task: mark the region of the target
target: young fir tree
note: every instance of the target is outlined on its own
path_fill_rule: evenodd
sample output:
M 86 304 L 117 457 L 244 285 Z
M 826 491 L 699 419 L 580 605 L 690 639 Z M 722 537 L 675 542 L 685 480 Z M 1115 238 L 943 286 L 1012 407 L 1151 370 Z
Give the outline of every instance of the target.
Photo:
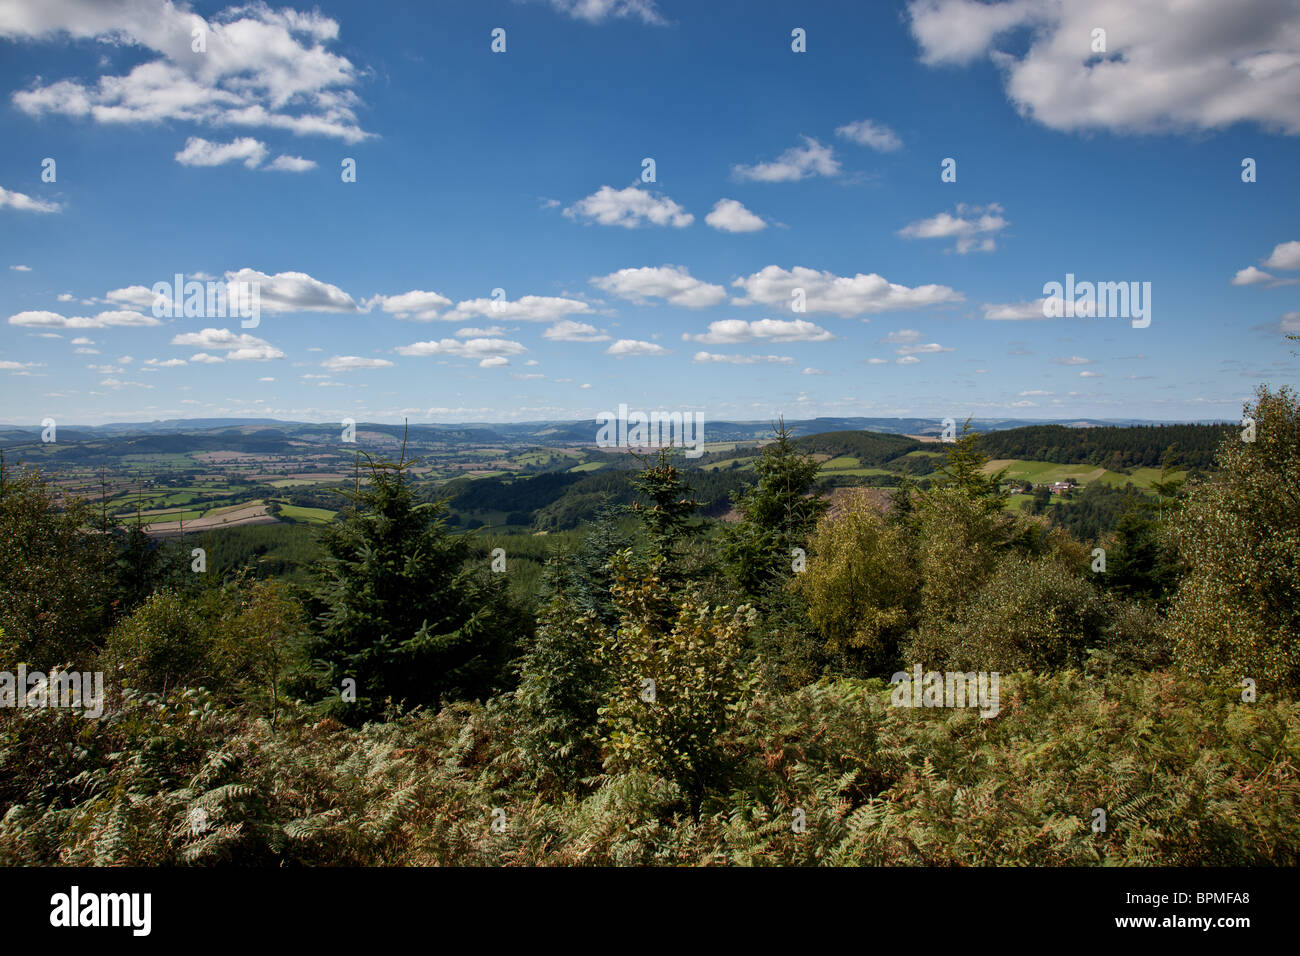
M 810 534 L 827 507 L 825 500 L 811 493 L 820 467 L 819 463 L 795 447 L 790 433 L 781 419 L 776 429 L 776 440 L 766 446 L 754 466 L 758 480 L 755 485 L 734 497 L 734 503 L 741 516 L 740 522 L 726 529 L 723 552 L 744 593 L 753 597 L 761 597 L 790 577 L 795 548 L 805 548 Z
M 649 505 L 634 500 L 631 510 L 641 521 L 647 533 L 652 558 L 661 558 L 670 563 L 677 553 L 678 547 L 689 536 L 700 531 L 699 526 L 690 523 L 699 503 L 689 497 L 690 489 L 679 469 L 670 463 L 667 448 L 660 450 L 653 464 L 648 464 L 641 473 L 632 477 L 631 482 L 638 493 L 651 499 Z
M 322 671 L 333 709 L 352 723 L 379 716 L 388 700 L 401 709 L 487 695 L 500 688 L 515 642 L 524 628 L 522 618 L 508 601 L 504 578 L 470 566 L 470 540 L 447 532 L 443 502 L 417 503 L 407 473 L 411 465 L 403 456 L 400 461 L 370 461 L 368 481 L 347 494 L 352 504 L 322 533 L 322 552 L 313 592 L 316 614 L 312 656 Z

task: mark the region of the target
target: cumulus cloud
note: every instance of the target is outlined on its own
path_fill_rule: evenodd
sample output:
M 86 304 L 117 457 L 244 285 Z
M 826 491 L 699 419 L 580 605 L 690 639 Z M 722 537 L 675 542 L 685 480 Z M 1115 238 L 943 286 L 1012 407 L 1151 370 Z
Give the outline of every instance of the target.
M 27 265 L 23 264 L 19 264 L 15 265 L 12 265 L 8 268 L 13 271 L 24 272 L 28 272 L 32 271 L 31 267 Z
M 902 145 L 901 140 L 893 130 L 883 124 L 879 124 L 869 119 L 863 119 L 837 128 L 836 135 L 861 145 L 867 146 L 880 152 L 889 152 L 899 150 Z
M 259 287 L 260 307 L 263 312 L 277 313 L 294 312 L 324 312 L 347 313 L 360 311 L 357 303 L 337 286 L 315 279 L 301 272 L 284 272 L 270 275 L 248 268 L 224 273 L 227 281 L 241 283 L 257 283 Z
M 684 266 L 665 265 L 661 267 L 626 268 L 603 277 L 594 277 L 589 281 L 600 289 L 634 302 L 643 303 L 652 298 L 660 298 L 673 305 L 688 308 L 703 308 L 719 304 L 726 299 L 726 290 L 721 286 L 707 283 L 691 276 Z
M 1228 9 L 1218 0 L 1019 0 L 987 3 L 976 0 L 912 0 L 908 8 L 911 30 L 921 48 L 923 63 L 962 65 L 987 56 L 1001 69 L 1008 97 L 1022 115 L 1058 130 L 1104 129 L 1136 133 L 1221 129 L 1243 121 L 1300 135 L 1300 7 L 1275 0 L 1243 0 Z M 1105 53 L 1092 51 L 1092 30 L 1109 26 Z
M 481 367 L 487 368 L 509 364 L 506 357 L 521 354 L 527 351 L 525 346 L 515 341 L 493 338 L 478 338 L 463 340 L 445 338 L 438 340 L 423 341 L 400 347 L 396 351 L 405 356 L 442 356 L 478 360 Z
M 1300 270 L 1300 241 L 1288 241 L 1277 245 L 1269 257 L 1264 263 L 1264 267 L 1282 270 Z
M 420 321 L 427 321 L 437 319 L 441 310 L 452 304 L 451 300 L 435 292 L 419 290 L 413 290 L 408 292 L 392 296 L 379 295 L 367 302 L 367 306 L 372 307 L 376 305 L 383 311 L 393 315 L 399 319 L 412 319 Z
M 40 200 L 19 192 L 0 187 L 0 209 L 6 208 L 39 213 L 54 213 L 61 211 L 61 206 L 57 202 Z
M 733 364 L 744 365 L 769 363 L 774 364 L 793 364 L 795 360 L 791 357 L 772 355 L 747 355 L 710 353 L 706 351 L 698 351 L 691 361 L 696 364 Z
M 736 279 L 732 284 L 744 290 L 745 295 L 732 299 L 737 306 L 759 304 L 790 308 L 795 290 L 803 289 L 807 312 L 825 312 L 847 317 L 890 311 L 911 309 L 962 301 L 962 296 L 947 286 L 931 284 L 913 287 L 892 283 L 875 273 L 845 277 L 800 266 L 788 270 L 771 265 L 749 276 Z
M 766 228 L 766 222 L 760 217 L 749 210 L 741 202 L 724 197 L 718 201 L 705 219 L 706 224 L 717 230 L 734 233 L 754 232 Z
M 247 168 L 252 169 L 260 165 L 267 153 L 266 145 L 250 137 L 242 137 L 227 143 L 213 142 L 200 137 L 189 137 L 184 148 L 176 153 L 174 158 L 180 165 L 203 167 L 217 166 L 232 162 L 242 162 Z
M 987 303 L 982 306 L 986 320 L 1011 321 L 1042 320 L 1051 315 L 1066 315 L 1066 303 L 1061 298 L 1051 298 L 1000 304 Z M 1053 309 L 1049 313 L 1044 309 Z
M 175 120 L 215 127 L 265 128 L 333 137 L 352 143 L 368 137 L 357 121 L 359 72 L 348 59 L 327 49 L 339 39 L 338 23 L 316 11 L 302 12 L 289 8 L 274 9 L 263 3 L 231 6 L 208 20 L 169 0 L 53 0 L 44 3 L 10 4 L 0 11 L 0 38 L 46 40 L 61 36 L 131 46 L 139 61 L 124 75 L 101 75 L 97 81 L 37 79 L 31 87 L 12 94 L 14 106 L 32 116 L 56 114 L 108 124 L 155 124 Z M 199 54 L 192 50 L 192 30 L 202 29 L 207 51 Z
M 956 238 L 956 252 L 963 254 L 973 251 L 994 251 L 997 244 L 992 236 L 1010 224 L 1002 215 L 1003 209 L 998 203 L 991 203 L 986 206 L 974 206 L 958 203 L 955 215 L 944 212 L 930 218 L 919 220 L 909 224 L 899 231 L 900 236 L 911 239 Z
M 553 8 L 574 18 L 595 24 L 609 19 L 634 18 L 651 25 L 665 25 L 666 22 L 656 7 L 654 0 L 547 0 Z
M 527 295 L 513 301 L 503 299 L 479 298 L 458 302 L 454 309 L 442 316 L 446 320 L 461 321 L 476 317 L 519 321 L 554 322 L 566 315 L 591 313 L 592 309 L 588 303 L 570 298 Z
M 322 367 L 335 371 L 346 371 L 362 369 L 370 369 L 389 368 L 394 366 L 394 362 L 384 359 L 354 356 L 334 356 L 320 363 Z
M 270 171 L 303 172 L 316 168 L 317 164 L 315 161 L 296 156 L 280 155 L 264 168 Z
M 1244 286 L 1271 283 L 1278 281 L 1276 277 L 1253 266 L 1249 266 L 1237 271 L 1230 283 L 1235 286 Z
M 651 342 L 629 339 L 621 339 L 611 344 L 604 352 L 618 358 L 633 356 L 659 356 L 669 354 L 669 350 Z
M 840 165 L 831 147 L 823 145 L 812 137 L 802 136 L 805 145 L 792 147 L 784 152 L 774 161 L 749 165 L 737 165 L 733 167 L 733 176 L 742 181 L 769 182 L 782 182 L 797 181 L 814 176 L 834 177 L 840 173 Z
M 634 185 L 618 191 L 609 186 L 602 186 L 593 194 L 564 209 L 562 214 L 569 218 L 603 225 L 635 228 L 646 224 L 684 228 L 694 222 L 694 216 L 668 197 L 659 197 Z
M 229 361 L 264 361 L 284 358 L 286 354 L 265 340 L 246 334 L 236 334 L 228 329 L 206 328 L 199 332 L 177 334 L 171 341 L 171 345 L 195 347 L 207 350 L 226 351 Z M 191 361 L 205 361 L 196 354 Z
M 258 285 L 260 310 L 267 313 L 316 312 L 350 313 L 360 311 L 357 303 L 338 287 L 300 272 L 284 272 L 271 275 L 249 268 L 227 271 L 224 276 L 226 283 L 237 283 L 241 289 L 253 284 Z M 155 296 L 151 288 L 140 284 L 108 291 L 105 298 L 116 304 L 152 309 L 155 302 Z M 186 279 L 199 279 L 203 273 L 190 274 Z M 167 275 L 165 281 L 172 282 L 174 277 Z
M 611 337 L 602 333 L 592 325 L 571 320 L 563 320 L 549 328 L 542 333 L 543 338 L 565 342 L 593 342 L 608 341 Z
M 785 320 L 765 319 L 750 321 L 731 319 L 711 322 L 707 332 L 695 335 L 683 333 L 683 339 L 708 344 L 735 344 L 754 341 L 763 341 L 775 343 L 830 341 L 834 337 L 830 332 L 806 320 Z
M 1287 271 L 1300 270 L 1300 241 L 1289 241 L 1277 244 L 1270 255 L 1263 262 L 1265 268 Z M 1265 285 L 1269 287 L 1296 284 L 1300 279 L 1294 278 L 1281 278 L 1254 266 L 1247 266 L 1236 273 L 1230 282 L 1233 286 Z
M 156 326 L 162 323 L 156 318 L 133 311 L 103 311 L 92 317 L 66 317 L 60 314 L 47 311 L 25 311 L 9 316 L 8 324 L 20 326 L 52 328 L 78 328 L 83 329 L 94 328 Z
M 923 344 L 910 344 L 902 345 L 895 350 L 895 354 L 904 355 L 931 354 L 945 352 L 951 352 L 955 349 L 948 347 L 944 347 L 937 343 L 932 342 Z

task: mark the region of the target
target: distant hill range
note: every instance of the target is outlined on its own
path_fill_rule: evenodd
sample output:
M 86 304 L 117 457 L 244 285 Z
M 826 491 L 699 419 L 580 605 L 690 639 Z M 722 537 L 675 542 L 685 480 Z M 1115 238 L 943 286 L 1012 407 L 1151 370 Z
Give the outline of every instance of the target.
M 223 419 L 180 419 L 95 425 L 59 424 L 56 436 L 60 442 L 90 442 L 124 438 L 139 439 L 154 436 L 187 436 L 186 447 L 231 447 L 229 441 L 248 442 L 252 451 L 273 451 L 276 444 L 293 441 L 335 443 L 341 424 L 288 422 L 271 419 L 227 418 Z M 409 439 L 422 444 L 594 445 L 597 426 L 593 420 L 502 423 L 410 424 Z M 869 431 L 877 433 L 939 437 L 944 426 L 941 420 L 933 418 L 906 418 L 829 417 L 785 422 L 795 436 L 844 431 Z M 1136 419 L 1079 419 L 1033 420 L 988 418 L 971 420 L 972 430 L 983 433 L 1035 426 L 1053 425 L 1068 428 L 1093 428 L 1109 426 L 1156 426 L 1170 424 Z M 773 421 L 705 421 L 704 436 L 710 442 L 763 440 L 772 436 Z M 40 440 L 40 426 L 0 424 L 0 443 L 24 444 Z M 388 435 L 400 440 L 405 426 L 398 424 L 357 423 L 357 432 Z M 153 442 L 148 450 L 161 451 L 179 448 L 179 443 Z

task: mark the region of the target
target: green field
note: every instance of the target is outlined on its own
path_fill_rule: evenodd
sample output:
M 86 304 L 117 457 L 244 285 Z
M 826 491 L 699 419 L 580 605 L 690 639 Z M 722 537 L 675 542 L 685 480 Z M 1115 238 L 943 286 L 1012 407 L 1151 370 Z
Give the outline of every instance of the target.
M 1031 482 L 1035 484 L 1045 484 L 1073 478 L 1081 486 L 1097 481 L 1120 488 L 1129 483 L 1144 490 L 1150 490 L 1153 481 L 1159 481 L 1161 470 L 1157 468 L 1134 468 L 1132 474 L 1117 473 L 1091 465 L 1067 465 L 1037 461 L 1000 459 L 989 462 L 984 470 L 987 475 L 1006 467 L 1006 476 L 1011 479 Z
M 337 512 L 326 509 L 291 505 L 282 503 L 279 510 L 280 515 L 289 519 L 306 521 L 315 524 L 324 524 L 329 522 L 333 519 Z

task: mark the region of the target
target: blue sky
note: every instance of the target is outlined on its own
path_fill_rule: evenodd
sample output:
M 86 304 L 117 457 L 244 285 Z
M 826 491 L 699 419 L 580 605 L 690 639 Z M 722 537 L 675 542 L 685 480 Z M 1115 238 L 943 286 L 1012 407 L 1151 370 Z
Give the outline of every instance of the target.
M 702 410 L 706 421 L 828 415 L 1056 418 L 1234 419 L 1257 383 L 1294 384 L 1300 366 L 1283 331 L 1300 331 L 1300 14 L 1292 4 L 1241 3 L 1225 21 L 1221 3 L 926 0 L 870 4 L 573 0 L 323 3 L 314 8 L 145 0 L 0 0 L 0 368 L 6 423 L 77 423 L 243 415 L 300 420 L 489 421 L 582 418 L 618 408 Z M 179 273 L 188 279 L 257 281 L 262 313 L 254 329 L 226 316 L 155 316 L 151 288 Z M 1127 316 L 1042 318 L 1045 283 L 1076 281 L 1151 283 L 1150 325 L 1136 328 Z M 943 159 L 956 159 L 956 182 L 941 181 Z M 1241 181 L 1244 157 L 1256 160 L 1256 182 Z M 495 28 L 505 30 L 505 52 L 491 51 Z M 791 49 L 796 27 L 806 33 L 806 52 Z M 655 182 L 643 181 L 643 158 L 654 159 Z

